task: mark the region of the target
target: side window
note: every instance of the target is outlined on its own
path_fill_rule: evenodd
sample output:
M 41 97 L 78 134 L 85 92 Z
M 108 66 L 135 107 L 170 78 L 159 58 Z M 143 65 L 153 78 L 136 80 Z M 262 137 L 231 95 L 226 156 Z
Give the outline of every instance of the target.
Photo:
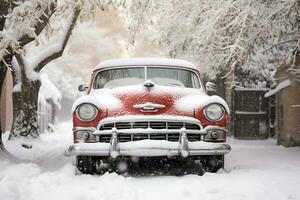
M 102 72 L 97 74 L 94 80 L 93 88 L 94 87 L 96 89 L 98 89 L 103 88 L 106 83 L 107 83 L 108 79 L 108 71 L 104 71 Z
M 196 88 L 200 88 L 200 82 L 199 84 L 200 79 L 199 81 L 197 77 L 193 72 L 192 77 L 192 83 L 195 89 Z

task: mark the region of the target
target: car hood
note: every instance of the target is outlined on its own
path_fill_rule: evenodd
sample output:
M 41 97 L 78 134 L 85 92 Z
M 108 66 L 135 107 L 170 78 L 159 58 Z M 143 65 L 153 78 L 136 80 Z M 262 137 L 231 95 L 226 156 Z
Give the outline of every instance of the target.
M 80 97 L 73 105 L 73 110 L 74 112 L 77 106 L 83 103 L 90 103 L 107 112 L 109 116 L 132 115 L 155 115 L 159 114 L 174 115 L 181 115 L 192 116 L 196 109 L 200 109 L 213 102 L 219 103 L 229 112 L 228 106 L 223 99 L 217 96 L 209 96 L 207 95 L 199 89 L 175 87 L 156 85 L 149 87 L 142 85 L 137 85 L 133 86 L 127 86 L 110 89 L 103 89 L 93 90 L 87 95 Z

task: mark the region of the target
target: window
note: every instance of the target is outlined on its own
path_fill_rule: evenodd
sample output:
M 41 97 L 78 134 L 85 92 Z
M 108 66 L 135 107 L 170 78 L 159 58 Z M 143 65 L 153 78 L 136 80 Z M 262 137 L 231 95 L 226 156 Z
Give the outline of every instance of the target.
M 176 87 L 199 88 L 200 87 L 198 79 L 196 75 L 191 71 L 183 69 L 173 68 L 150 67 L 147 67 L 147 79 L 150 80 L 159 85 L 162 85 Z
M 146 80 L 150 80 L 156 84 L 161 85 L 173 87 L 199 88 L 200 88 L 200 84 L 198 78 L 195 73 L 189 70 L 169 67 L 159 67 L 161 66 L 156 67 L 150 66 L 148 67 L 144 66 L 139 67 L 133 67 L 110 69 L 102 71 L 97 74 L 93 85 L 94 89 L 107 88 L 113 88 L 122 86 L 135 85 L 141 85 Z

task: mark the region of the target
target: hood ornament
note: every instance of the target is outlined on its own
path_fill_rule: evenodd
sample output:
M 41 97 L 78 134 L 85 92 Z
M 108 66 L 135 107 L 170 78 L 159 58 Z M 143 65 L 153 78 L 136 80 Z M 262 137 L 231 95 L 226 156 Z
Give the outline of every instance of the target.
M 155 85 L 151 80 L 147 80 L 142 84 L 149 89 Z
M 147 102 L 143 104 L 139 104 L 133 105 L 134 108 L 139 109 L 143 112 L 156 112 L 159 110 L 157 109 L 165 108 L 165 105 L 152 103 L 151 102 Z

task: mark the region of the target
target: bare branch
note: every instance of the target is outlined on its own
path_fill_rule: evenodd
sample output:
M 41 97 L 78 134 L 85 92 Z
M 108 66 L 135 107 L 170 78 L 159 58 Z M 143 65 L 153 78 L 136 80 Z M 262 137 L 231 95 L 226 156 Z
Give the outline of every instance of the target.
M 278 46 L 280 46 L 287 43 L 296 42 L 299 40 L 295 39 L 290 39 L 292 40 L 288 40 L 282 41 L 271 46 L 264 50 L 263 53 L 264 53 Z
M 37 58 L 38 62 L 34 62 L 37 63 L 33 67 L 36 72 L 38 72 L 46 65 L 50 62 L 59 57 L 61 57 L 65 48 L 72 33 L 72 31 L 75 25 L 81 10 L 80 8 L 76 7 L 75 7 L 73 12 L 69 19 L 68 24 L 60 42 L 47 48 L 38 55 Z

